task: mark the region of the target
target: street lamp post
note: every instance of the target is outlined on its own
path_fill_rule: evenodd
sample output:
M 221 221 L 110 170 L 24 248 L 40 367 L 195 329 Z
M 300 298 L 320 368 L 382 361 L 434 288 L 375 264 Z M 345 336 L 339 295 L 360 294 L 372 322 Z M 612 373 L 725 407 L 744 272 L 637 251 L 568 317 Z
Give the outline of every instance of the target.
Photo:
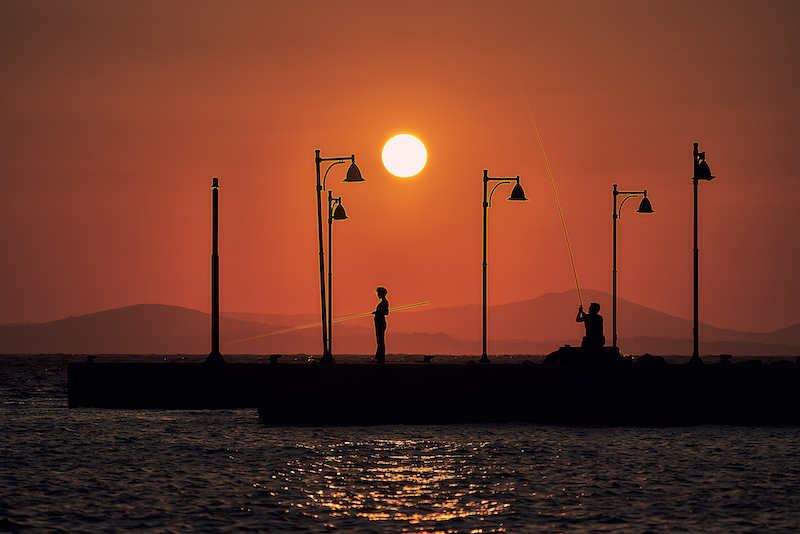
M 328 189 L 328 296 L 327 319 L 328 323 L 327 332 L 328 337 L 327 342 L 327 354 L 330 355 L 331 361 L 333 360 L 332 354 L 332 234 L 333 220 L 344 220 L 349 219 L 341 202 L 341 197 L 332 197 L 332 192 Z
M 503 184 L 509 184 L 512 180 L 516 182 L 508 199 L 514 201 L 526 201 L 527 199 L 519 182 L 519 175 L 513 178 L 496 178 L 488 176 L 488 170 L 484 169 L 483 174 L 483 235 L 482 292 L 482 356 L 478 363 L 490 363 L 487 353 L 487 222 L 488 208 L 491 207 L 491 199 L 497 187 Z M 499 181 L 491 190 L 487 197 L 488 185 L 488 181 Z
M 692 358 L 689 363 L 694 364 L 702 364 L 699 354 L 699 341 L 698 284 L 699 277 L 698 256 L 698 180 L 704 180 L 709 181 L 715 178 L 711 173 L 710 169 L 705 159 L 705 152 L 698 152 L 698 143 L 693 143 L 693 154 L 694 170 L 693 179 L 694 199 L 694 238 L 693 261 L 693 331 L 694 342 Z
M 613 251 L 612 300 L 612 337 L 613 347 L 617 349 L 617 221 L 620 217 L 622 207 L 627 199 L 636 197 L 640 194 L 644 195 L 637 212 L 646 214 L 655 213 L 647 196 L 647 190 L 637 191 L 618 191 L 617 184 L 613 184 L 613 198 L 614 202 L 613 223 Z M 618 207 L 618 195 L 626 195 L 621 202 Z
M 323 352 L 320 363 L 333 363 L 333 359 L 328 346 L 327 318 L 326 307 L 324 245 L 323 238 L 322 193 L 325 188 L 325 181 L 328 172 L 333 166 L 351 161 L 344 182 L 360 182 L 364 181 L 358 168 L 355 163 L 355 158 L 354 154 L 349 157 L 342 157 L 324 158 L 320 157 L 320 150 L 315 150 L 316 178 L 316 192 L 318 212 L 318 237 L 320 282 Z M 321 162 L 332 162 L 327 168 L 321 180 Z

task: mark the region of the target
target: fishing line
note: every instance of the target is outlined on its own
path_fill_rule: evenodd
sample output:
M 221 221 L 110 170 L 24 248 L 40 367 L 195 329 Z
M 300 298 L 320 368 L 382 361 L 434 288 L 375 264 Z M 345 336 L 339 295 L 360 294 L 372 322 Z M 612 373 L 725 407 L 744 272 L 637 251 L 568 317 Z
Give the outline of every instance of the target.
M 258 335 L 238 340 L 227 342 L 220 345 L 225 346 L 261 338 L 270 336 L 294 331 L 304 329 L 321 326 L 321 322 L 310 324 L 297 326 L 281 330 Z M 429 301 L 419 303 L 390 308 L 390 311 L 394 311 L 427 305 L 431 303 Z M 331 322 L 337 322 L 364 317 L 372 314 L 372 312 L 368 312 L 366 313 L 334 319 Z
M 573 272 L 580 305 L 582 306 L 582 298 L 577 273 L 566 226 L 562 210 L 550 168 L 536 124 L 527 99 L 520 81 L 515 71 L 512 63 L 510 63 L 511 68 L 519 87 L 531 121 L 543 158 L 549 178 L 557 206 L 568 250 Z

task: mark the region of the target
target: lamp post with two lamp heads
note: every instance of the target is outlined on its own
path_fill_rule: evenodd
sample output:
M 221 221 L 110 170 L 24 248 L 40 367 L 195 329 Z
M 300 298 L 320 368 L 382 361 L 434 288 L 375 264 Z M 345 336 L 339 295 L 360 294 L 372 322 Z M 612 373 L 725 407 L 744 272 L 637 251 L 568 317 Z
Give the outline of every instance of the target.
M 640 193 L 644 196 L 636 213 L 650 214 L 655 213 L 647 196 L 647 190 L 637 191 L 618 191 L 617 184 L 613 184 L 613 198 L 614 202 L 613 223 L 613 263 L 612 286 L 612 339 L 613 347 L 617 349 L 617 221 L 620 217 L 622 207 L 627 199 L 637 197 Z M 626 195 L 621 202 L 618 207 L 618 195 Z
M 709 181 L 715 178 L 711 173 L 710 169 L 705 159 L 705 152 L 698 152 L 698 143 L 693 143 L 693 151 L 694 173 L 692 178 L 693 182 L 694 196 L 694 238 L 693 261 L 693 331 L 694 342 L 692 358 L 689 363 L 694 364 L 702 364 L 699 354 L 699 336 L 698 289 L 699 272 L 698 261 L 698 180 L 704 180 Z
M 483 170 L 483 232 L 482 295 L 483 299 L 482 304 L 482 356 L 478 363 L 490 363 L 487 353 L 487 220 L 488 208 L 491 207 L 491 199 L 497 187 L 503 184 L 507 184 L 514 180 L 516 183 L 512 190 L 510 197 L 506 200 L 517 201 L 526 201 L 527 199 L 519 182 L 520 178 L 518 174 L 515 178 L 497 178 L 488 176 L 488 170 Z M 487 195 L 489 181 L 498 181 L 489 194 Z
M 354 153 L 349 157 L 340 157 L 324 158 L 320 157 L 320 150 L 315 150 L 316 178 L 316 192 L 318 212 L 318 240 L 320 276 L 321 310 L 322 321 L 323 355 L 320 363 L 334 363 L 331 352 L 330 352 L 328 332 L 328 319 L 326 309 L 325 270 L 324 251 L 322 205 L 322 193 L 325 189 L 325 182 L 328 173 L 333 166 L 351 161 L 344 182 L 360 182 L 364 181 L 360 171 L 355 162 Z M 321 166 L 322 162 L 332 162 L 326 170 L 321 179 Z

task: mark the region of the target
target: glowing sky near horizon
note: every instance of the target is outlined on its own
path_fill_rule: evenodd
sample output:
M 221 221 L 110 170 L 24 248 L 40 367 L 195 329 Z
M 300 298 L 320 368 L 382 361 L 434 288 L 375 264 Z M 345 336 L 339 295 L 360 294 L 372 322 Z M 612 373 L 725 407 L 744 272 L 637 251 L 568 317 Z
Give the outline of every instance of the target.
M 700 321 L 724 328 L 765 332 L 798 323 L 800 196 L 800 6 L 796 0 L 757 2 L 740 0 L 404 2 L 402 11 L 390 2 L 134 2 L 8 0 L 0 3 L 0 36 L 4 82 L 0 90 L 2 261 L 0 323 L 51 320 L 141 303 L 161 303 L 210 310 L 211 177 L 220 179 L 221 310 L 269 313 L 319 313 L 314 157 L 355 156 L 366 183 L 344 184 L 345 164 L 331 169 L 326 184 L 347 208 L 349 220 L 336 225 L 333 257 L 335 311 L 346 316 L 374 309 L 374 287 L 384 285 L 396 303 L 431 301 L 433 307 L 481 303 L 481 193 L 483 168 L 492 176 L 519 176 L 529 201 L 520 206 L 495 199 L 489 217 L 489 304 L 501 304 L 574 289 L 574 279 L 550 182 L 511 64 L 530 103 L 558 191 L 582 288 L 611 292 L 612 189 L 647 190 L 657 214 L 639 217 L 627 202 L 618 225 L 619 297 L 680 317 L 692 318 L 692 142 L 699 142 L 716 180 L 700 183 Z M 424 141 L 430 157 L 419 179 L 396 179 L 381 164 L 381 148 L 398 132 L 416 132 Z

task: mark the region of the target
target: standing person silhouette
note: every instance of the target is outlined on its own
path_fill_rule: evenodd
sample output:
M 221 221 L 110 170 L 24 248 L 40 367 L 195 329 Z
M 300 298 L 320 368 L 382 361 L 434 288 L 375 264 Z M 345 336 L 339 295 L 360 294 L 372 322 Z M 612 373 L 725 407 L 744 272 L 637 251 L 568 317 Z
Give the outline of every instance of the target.
M 586 335 L 583 339 L 581 347 L 586 349 L 590 349 L 594 350 L 603 348 L 605 342 L 605 338 L 603 334 L 603 317 L 599 315 L 600 305 L 597 303 L 591 303 L 588 314 L 584 313 L 583 306 L 579 307 L 578 313 L 576 318 L 576 322 L 583 322 L 585 325 L 585 331 Z
M 387 326 L 386 317 L 389 313 L 389 303 L 386 297 L 388 291 L 383 287 L 378 287 L 375 292 L 380 300 L 373 312 L 377 345 L 375 361 L 380 364 L 385 363 L 385 355 L 386 351 L 385 342 L 385 334 Z

